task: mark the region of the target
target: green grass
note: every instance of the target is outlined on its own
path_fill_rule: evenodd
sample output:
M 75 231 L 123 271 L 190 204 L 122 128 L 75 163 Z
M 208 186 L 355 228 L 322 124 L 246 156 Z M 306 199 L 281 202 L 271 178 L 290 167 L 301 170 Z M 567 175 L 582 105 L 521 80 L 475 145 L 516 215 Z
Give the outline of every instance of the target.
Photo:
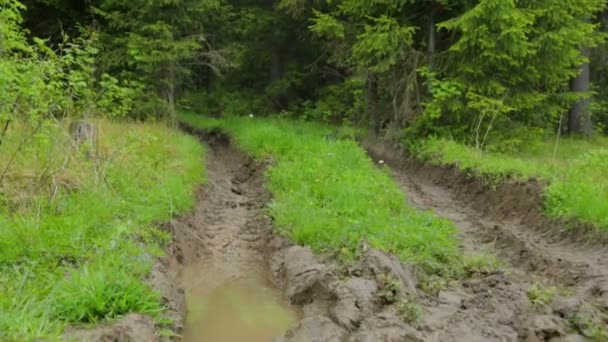
M 534 283 L 528 290 L 527 294 L 530 301 L 533 306 L 538 307 L 542 307 L 550 304 L 554 299 L 557 293 L 557 289 L 554 287 L 544 286 L 539 283 Z
M 155 257 L 162 255 L 163 247 L 170 238 L 169 233 L 155 228 L 155 224 L 168 220 L 175 214 L 191 208 L 194 202 L 193 188 L 204 181 L 202 166 L 203 148 L 195 139 L 158 124 L 138 124 L 99 122 L 99 161 L 89 160 L 82 151 L 75 151 L 62 124 L 50 124 L 17 156 L 0 185 L 3 191 L 0 203 L 0 340 L 29 340 L 41 337 L 53 339 L 59 337 L 66 326 L 111 320 L 129 312 L 140 312 L 159 318 L 163 309 L 159 296 L 146 282 Z M 3 169 L 18 144 L 22 130 L 18 125 L 12 128 L 0 150 L 0 165 Z
M 545 205 L 547 216 L 554 218 L 560 218 L 579 221 L 595 227 L 598 232 L 608 232 L 608 138 L 597 137 L 591 140 L 586 140 L 575 138 L 561 140 L 555 153 L 555 141 L 540 142 L 528 145 L 518 155 L 481 152 L 450 140 L 427 140 L 417 144 L 412 150 L 417 157 L 439 164 L 451 164 L 466 172 L 493 182 L 499 182 L 509 179 L 526 180 L 534 178 L 543 180 L 548 184 L 545 190 Z
M 355 260 L 359 255 L 362 242 L 366 241 L 373 247 L 393 253 L 431 273 L 447 273 L 456 271 L 460 258 L 456 230 L 452 223 L 429 212 L 421 212 L 409 206 L 404 195 L 387 170 L 376 167 L 353 139 L 336 139 L 331 127 L 316 124 L 276 119 L 248 118 L 230 118 L 215 120 L 192 114 L 182 114 L 179 119 L 193 126 L 205 129 L 220 128 L 228 132 L 234 139 L 239 147 L 258 158 L 272 157 L 274 163 L 267 172 L 267 185 L 273 196 L 270 211 L 278 230 L 299 244 L 311 246 L 317 253 L 332 253 L 345 261 Z

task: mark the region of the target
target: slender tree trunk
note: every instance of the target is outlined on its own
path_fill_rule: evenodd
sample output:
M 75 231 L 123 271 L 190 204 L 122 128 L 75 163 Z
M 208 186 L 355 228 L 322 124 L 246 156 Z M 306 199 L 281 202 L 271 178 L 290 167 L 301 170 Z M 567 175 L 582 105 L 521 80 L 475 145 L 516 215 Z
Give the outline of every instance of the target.
M 587 97 L 574 104 L 569 112 L 568 121 L 568 134 L 582 134 L 586 136 L 591 136 L 593 132 L 593 128 L 591 118 L 591 114 L 589 108 L 590 100 Z M 571 92 L 584 93 L 589 91 L 590 83 L 590 66 L 588 61 L 580 66 L 581 72 L 577 77 L 571 80 L 570 85 Z M 581 52 L 585 57 L 589 58 L 590 54 L 590 48 L 583 48 Z
M 277 51 L 273 51 L 271 55 L 270 76 L 272 82 L 275 82 L 280 80 L 282 76 L 281 67 L 281 59 L 280 55 Z
M 436 27 L 435 20 L 433 15 L 430 15 L 429 26 L 428 49 L 429 67 L 432 71 L 434 68 L 434 64 L 433 66 L 435 51 L 436 53 Z M 427 89 L 428 93 L 432 95 L 432 87 L 429 81 Z
M 429 28 L 428 49 L 428 53 L 431 55 L 435 53 L 436 51 L 436 30 L 435 19 L 432 15 L 429 21 Z
M 271 54 L 270 75 L 271 82 L 276 82 L 281 80 L 283 76 L 283 68 L 281 55 L 279 51 L 275 49 Z M 288 107 L 288 99 L 283 95 L 279 95 L 272 99 L 276 110 L 282 110 Z
M 167 92 L 166 96 L 169 107 L 169 113 L 172 126 L 177 126 L 176 116 L 175 99 L 175 66 L 174 62 L 170 62 L 168 70 L 168 77 Z
M 380 133 L 381 127 L 382 126 L 381 119 L 379 116 L 379 101 L 380 103 L 378 92 L 378 81 L 376 76 L 372 73 L 368 73 L 367 79 L 366 94 L 367 114 L 371 125 L 376 133 Z

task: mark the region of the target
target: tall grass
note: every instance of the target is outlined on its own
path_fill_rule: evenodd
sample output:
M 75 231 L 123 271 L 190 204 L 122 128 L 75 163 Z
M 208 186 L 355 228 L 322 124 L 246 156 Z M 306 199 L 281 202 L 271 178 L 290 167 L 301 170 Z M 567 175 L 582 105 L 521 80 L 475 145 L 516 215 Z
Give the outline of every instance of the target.
M 554 141 L 550 140 L 529 145 L 517 155 L 481 152 L 449 140 L 426 140 L 416 145 L 413 151 L 418 157 L 439 164 L 452 164 L 464 171 L 495 182 L 511 179 L 527 180 L 533 178 L 542 179 L 548 183 L 545 193 L 545 208 L 549 217 L 572 219 L 592 225 L 599 231 L 608 231 L 608 138 L 597 137 L 591 140 L 572 138 L 562 140 L 555 150 Z
M 275 119 L 241 118 L 229 118 L 221 120 L 213 120 L 192 114 L 182 114 L 180 118 L 191 125 L 201 128 L 220 128 L 230 133 L 240 148 L 259 158 L 271 157 L 275 161 L 267 173 L 267 185 L 273 196 L 270 211 L 278 230 L 300 244 L 310 246 L 317 252 L 335 254 L 345 261 L 352 261 L 358 257 L 364 241 L 376 248 L 396 254 L 406 261 L 412 262 L 429 272 L 437 274 L 447 274 L 456 270 L 460 254 L 453 224 L 429 212 L 418 211 L 408 205 L 405 197 L 387 171 L 376 167 L 354 140 L 346 138 L 338 139 L 340 135 L 349 136 L 348 131 L 334 132 L 331 127 L 316 124 Z
M 97 123 L 99 134 L 98 158 L 89 159 L 84 151 L 75 150 L 69 136 L 61 125 L 51 125 L 44 130 L 46 138 L 29 142 L 26 149 L 17 155 L 1 185 L 3 189 L 0 214 L 0 340 L 27 340 L 39 337 L 58 337 L 66 325 L 109 320 L 129 312 L 147 313 L 157 317 L 162 310 L 159 296 L 146 283 L 155 256 L 161 255 L 163 246 L 170 238 L 168 233 L 155 228 L 155 223 L 168 220 L 175 214 L 193 207 L 193 188 L 204 181 L 202 166 L 203 149 L 194 138 L 178 133 L 161 124 L 132 124 L 101 121 Z M 0 149 L 0 165 L 6 165 L 19 138 L 19 126 L 15 126 Z

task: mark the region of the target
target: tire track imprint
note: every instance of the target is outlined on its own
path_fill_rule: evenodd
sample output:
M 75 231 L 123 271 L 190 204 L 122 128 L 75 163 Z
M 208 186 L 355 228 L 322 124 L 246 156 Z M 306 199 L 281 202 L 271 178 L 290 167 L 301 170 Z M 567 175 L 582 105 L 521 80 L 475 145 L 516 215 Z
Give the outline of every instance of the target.
M 463 250 L 467 253 L 493 253 L 508 264 L 505 272 L 466 282 L 441 293 L 439 301 L 428 306 L 429 314 L 426 322 L 434 329 L 451 330 L 454 334 L 436 335 L 437 341 L 476 341 L 474 332 L 477 328 L 485 341 L 579 341 L 582 336 L 572 333 L 569 321 L 576 313 L 582 313 L 603 325 L 608 324 L 608 261 L 605 247 L 573 242 L 562 234 L 556 234 L 559 228 L 542 217 L 541 205 L 534 190 L 521 185 L 511 194 L 504 191 L 508 185 L 496 192 L 461 174 L 457 170 L 426 165 L 406 157 L 402 151 L 385 142 L 367 141 L 362 143 L 374 160 L 384 161 L 414 207 L 421 210 L 431 210 L 440 216 L 450 220 L 458 227 Z M 535 284 L 557 287 L 562 290 L 548 307 L 538 308 L 530 305 L 527 292 Z

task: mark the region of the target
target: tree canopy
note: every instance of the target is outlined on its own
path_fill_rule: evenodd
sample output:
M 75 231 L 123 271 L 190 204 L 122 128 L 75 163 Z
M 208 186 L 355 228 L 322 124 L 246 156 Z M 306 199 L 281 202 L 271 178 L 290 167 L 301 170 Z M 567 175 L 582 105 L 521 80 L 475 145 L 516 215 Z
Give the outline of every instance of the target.
M 367 125 L 378 131 L 404 132 L 410 137 L 434 135 L 447 136 L 487 148 L 515 148 L 529 137 L 558 131 L 589 134 L 605 129 L 608 109 L 601 97 L 608 72 L 605 67 L 604 0 L 404 0 L 397 1 L 243 0 L 149 0 L 143 1 L 89 0 L 84 2 L 61 0 L 2 0 L 3 63 L 18 55 L 21 64 L 38 58 L 41 69 L 49 60 L 40 56 L 52 54 L 64 61 L 60 69 L 68 73 L 79 72 L 93 88 L 104 89 L 102 106 L 116 105 L 122 117 L 174 116 L 176 106 L 195 106 L 213 114 L 240 111 L 236 114 L 281 112 L 291 116 L 331 122 L 347 122 Z M 84 101 L 84 92 L 72 81 L 73 100 Z M 5 92 L 3 96 L 14 97 L 5 104 L 15 103 L 17 92 Z M 590 61 L 591 84 L 583 77 Z M 30 72 L 43 74 L 51 71 L 30 69 L 23 64 Z M 76 65 L 69 65 L 69 54 Z

